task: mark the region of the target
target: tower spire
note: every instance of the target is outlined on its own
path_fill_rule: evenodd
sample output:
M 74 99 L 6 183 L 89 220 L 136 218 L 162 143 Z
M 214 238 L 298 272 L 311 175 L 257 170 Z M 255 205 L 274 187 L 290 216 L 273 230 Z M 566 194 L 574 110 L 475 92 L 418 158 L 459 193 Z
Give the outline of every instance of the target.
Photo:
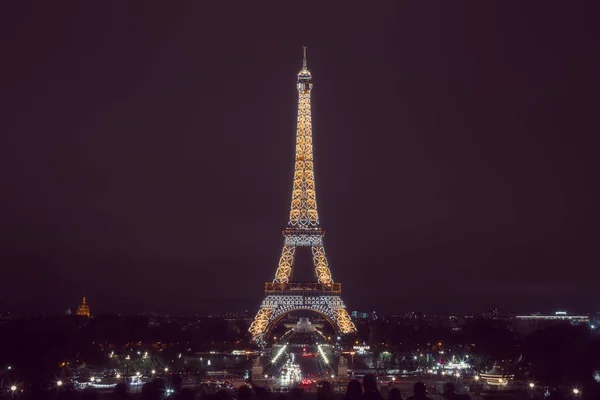
M 303 46 L 303 69 L 306 70 L 307 68 L 307 46 Z

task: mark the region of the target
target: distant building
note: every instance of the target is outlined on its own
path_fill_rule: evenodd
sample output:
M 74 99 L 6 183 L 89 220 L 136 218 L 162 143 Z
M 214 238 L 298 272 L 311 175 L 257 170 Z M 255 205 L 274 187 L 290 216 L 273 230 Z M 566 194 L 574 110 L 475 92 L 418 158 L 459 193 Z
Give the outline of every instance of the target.
M 489 306 L 488 306 L 483 314 L 483 317 L 487 319 L 498 319 L 499 317 L 499 309 L 497 305 L 491 305 Z
M 86 302 L 86 297 L 84 296 L 83 295 L 82 302 L 77 309 L 76 314 L 76 315 L 86 317 L 88 318 L 91 317 L 90 308 Z
M 515 316 L 515 330 L 526 333 L 547 327 L 559 323 L 570 323 L 573 325 L 590 324 L 590 318 L 586 315 L 570 315 L 565 311 L 557 311 L 553 314 L 549 315 L 538 314 Z
M 485 373 L 480 374 L 480 377 L 483 381 L 486 384 L 499 389 L 505 388 L 511 383 L 514 378 L 514 375 L 505 373 L 502 367 L 495 362 L 493 369 Z
M 375 311 L 370 312 L 352 311 L 351 313 L 351 317 L 355 320 L 376 320 L 377 316 Z

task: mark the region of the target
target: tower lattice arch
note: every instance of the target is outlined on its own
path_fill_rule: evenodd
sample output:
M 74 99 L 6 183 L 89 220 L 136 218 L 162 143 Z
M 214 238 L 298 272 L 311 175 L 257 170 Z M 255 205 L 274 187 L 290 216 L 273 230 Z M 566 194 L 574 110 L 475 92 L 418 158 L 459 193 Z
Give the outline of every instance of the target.
M 315 187 L 310 94 L 313 87 L 312 77 L 307 67 L 306 47 L 304 47 L 303 67 L 297 76 L 298 108 L 295 160 L 291 204 L 288 225 L 283 232 L 284 242 L 278 266 L 273 281 L 265 284 L 265 297 L 249 329 L 254 341 L 260 343 L 264 342 L 265 336 L 276 322 L 284 315 L 297 310 L 306 310 L 313 311 L 329 319 L 341 334 L 356 332 L 356 328 L 349 315 L 341 298 L 341 283 L 334 283 L 325 253 L 323 241 L 324 233 L 320 226 Z M 310 247 L 317 282 L 307 283 L 296 283 L 292 281 L 295 254 L 299 247 Z

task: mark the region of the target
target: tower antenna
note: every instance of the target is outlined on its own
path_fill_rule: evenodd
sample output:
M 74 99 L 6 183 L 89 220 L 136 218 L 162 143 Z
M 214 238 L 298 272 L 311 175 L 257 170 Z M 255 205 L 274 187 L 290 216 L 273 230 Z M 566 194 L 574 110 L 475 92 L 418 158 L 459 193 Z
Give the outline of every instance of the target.
M 307 46 L 303 46 L 303 69 L 307 69 Z

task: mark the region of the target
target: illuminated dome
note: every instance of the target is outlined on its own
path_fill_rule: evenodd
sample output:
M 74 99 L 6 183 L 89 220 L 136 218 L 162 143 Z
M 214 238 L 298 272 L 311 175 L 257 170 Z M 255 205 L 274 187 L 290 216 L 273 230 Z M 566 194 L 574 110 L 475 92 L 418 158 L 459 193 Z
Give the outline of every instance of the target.
M 78 308 L 77 309 L 76 315 L 85 317 L 89 318 L 91 316 L 90 309 L 87 303 L 86 302 L 86 298 L 87 297 L 83 296 L 82 301 Z

